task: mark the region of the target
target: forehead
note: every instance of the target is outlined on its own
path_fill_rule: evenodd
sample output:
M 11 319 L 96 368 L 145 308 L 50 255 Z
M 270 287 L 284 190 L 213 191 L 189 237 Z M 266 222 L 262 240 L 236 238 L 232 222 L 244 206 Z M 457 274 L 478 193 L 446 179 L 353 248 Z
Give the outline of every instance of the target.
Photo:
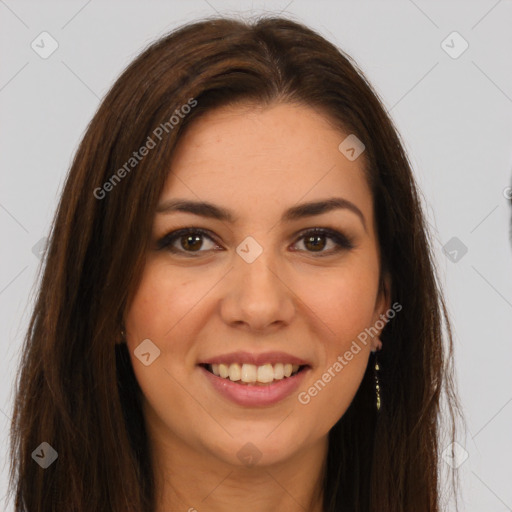
M 299 202 L 340 196 L 357 204 L 370 217 L 373 202 L 364 172 L 364 161 L 362 156 L 351 162 L 337 147 L 349 134 L 333 127 L 325 117 L 313 108 L 294 104 L 278 104 L 267 107 L 231 106 L 210 111 L 190 125 L 178 143 L 171 166 L 171 171 L 162 192 L 162 200 L 177 197 L 198 200 L 206 200 L 234 208 L 241 217 L 253 215 L 278 214 L 284 209 Z

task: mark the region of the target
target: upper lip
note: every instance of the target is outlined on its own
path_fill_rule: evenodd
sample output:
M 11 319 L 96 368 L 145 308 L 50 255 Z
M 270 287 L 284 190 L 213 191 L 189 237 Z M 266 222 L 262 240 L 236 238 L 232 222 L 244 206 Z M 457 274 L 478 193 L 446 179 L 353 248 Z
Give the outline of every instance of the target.
M 276 351 L 257 354 L 243 351 L 240 351 L 211 357 L 200 362 L 199 364 L 224 364 L 228 365 L 233 363 L 248 364 L 252 364 L 258 366 L 268 363 L 273 364 L 282 363 L 284 364 L 289 363 L 301 366 L 310 364 L 309 362 L 296 356 L 283 352 L 278 352 Z

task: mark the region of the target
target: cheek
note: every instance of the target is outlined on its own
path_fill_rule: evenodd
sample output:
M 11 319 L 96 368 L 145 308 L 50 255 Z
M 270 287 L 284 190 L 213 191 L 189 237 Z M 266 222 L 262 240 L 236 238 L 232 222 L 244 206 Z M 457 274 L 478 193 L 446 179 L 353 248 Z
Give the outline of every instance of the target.
M 180 321 L 191 307 L 189 303 L 192 299 L 187 297 L 187 287 L 183 285 L 176 273 L 172 273 L 172 279 L 169 272 L 164 272 L 163 265 L 147 264 L 135 296 L 127 311 L 125 318 L 127 345 L 136 377 L 147 398 L 152 397 L 158 400 L 159 396 L 152 396 L 164 387 L 172 386 L 173 381 L 163 369 L 168 369 L 175 377 L 179 369 L 173 368 L 173 362 L 184 357 L 186 353 L 186 336 L 173 337 L 172 344 L 169 342 L 170 334 L 177 331 L 177 326 L 182 329 Z M 150 352 L 149 363 L 146 367 L 144 360 L 140 360 L 138 354 Z M 148 349 L 143 351 L 137 348 L 148 338 L 152 344 L 145 342 Z M 192 294 L 189 288 L 188 295 Z
M 347 342 L 350 346 L 351 340 L 371 325 L 374 316 L 378 289 L 378 274 L 369 262 L 362 262 L 356 265 L 352 264 L 340 269 L 336 273 L 331 269 L 325 273 L 318 272 L 312 275 L 303 274 L 301 280 L 297 282 L 297 293 L 306 307 L 305 311 L 310 310 L 310 316 L 316 317 L 319 324 L 323 326 L 322 330 L 328 336 L 324 339 L 326 351 L 342 350 Z
M 168 266 L 159 262 L 147 264 L 136 294 L 126 315 L 126 327 L 131 340 L 141 340 L 147 338 L 158 340 L 164 340 L 169 331 L 196 306 L 201 297 L 201 291 L 192 281 L 176 271 L 170 272 Z

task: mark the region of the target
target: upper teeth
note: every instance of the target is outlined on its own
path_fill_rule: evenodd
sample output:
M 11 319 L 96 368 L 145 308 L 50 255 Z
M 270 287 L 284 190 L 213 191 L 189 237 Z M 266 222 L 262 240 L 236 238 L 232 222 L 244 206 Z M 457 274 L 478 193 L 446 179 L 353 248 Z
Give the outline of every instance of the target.
M 273 365 L 269 363 L 259 366 L 251 364 L 243 364 L 233 363 L 229 365 L 223 364 L 211 364 L 211 370 L 214 375 L 224 378 L 228 378 L 233 381 L 241 381 L 247 383 L 257 382 L 264 383 L 269 383 L 275 380 L 280 380 L 285 377 L 289 377 L 298 371 L 299 365 L 286 364 L 280 363 Z

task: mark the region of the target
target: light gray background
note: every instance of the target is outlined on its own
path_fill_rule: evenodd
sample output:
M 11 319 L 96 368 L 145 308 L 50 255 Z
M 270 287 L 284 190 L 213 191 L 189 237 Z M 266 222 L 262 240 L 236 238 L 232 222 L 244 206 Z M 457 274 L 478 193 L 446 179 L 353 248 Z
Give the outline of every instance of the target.
M 0 0 L 0 97 L 2 166 L 0 196 L 1 261 L 0 272 L 0 314 L 2 333 L 0 367 L 0 422 L 1 450 L 0 499 L 6 494 L 8 430 L 12 404 L 12 386 L 22 340 L 30 313 L 39 259 L 31 249 L 47 234 L 64 179 L 81 136 L 104 94 L 124 67 L 151 41 L 186 21 L 213 14 L 283 12 L 311 26 L 354 57 L 377 90 L 400 131 L 420 185 L 435 237 L 435 249 L 454 327 L 458 381 L 469 432 L 458 440 L 470 456 L 459 469 L 463 486 L 463 511 L 512 511 L 512 437 L 512 339 L 512 254 L 509 233 L 510 208 L 505 197 L 512 183 L 512 6 L 510 1 L 432 2 L 425 0 L 379 1 L 243 1 L 209 0 L 153 2 L 86 1 L 40 2 Z M 30 46 L 42 31 L 48 31 L 60 45 L 54 54 L 43 60 Z M 470 46 L 457 60 L 450 57 L 440 45 L 451 32 L 458 31 Z M 441 249 L 454 236 L 467 247 L 468 252 L 454 264 Z

